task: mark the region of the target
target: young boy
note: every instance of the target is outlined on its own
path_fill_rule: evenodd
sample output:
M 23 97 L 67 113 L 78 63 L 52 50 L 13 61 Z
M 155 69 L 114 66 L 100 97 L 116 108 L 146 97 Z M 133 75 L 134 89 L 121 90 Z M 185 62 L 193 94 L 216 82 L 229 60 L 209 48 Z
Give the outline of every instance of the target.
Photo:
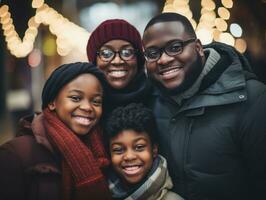
M 158 155 L 158 149 L 156 139 L 157 130 L 155 120 L 152 112 L 141 104 L 132 103 L 124 107 L 119 107 L 112 112 L 106 124 L 106 132 L 109 138 L 109 147 L 113 169 L 110 173 L 109 178 L 109 187 L 112 193 L 112 197 L 115 199 L 140 200 L 138 199 L 153 200 L 167 199 L 178 200 L 184 199 L 178 195 L 168 190 L 172 188 L 172 182 L 167 169 L 167 162 L 162 156 Z

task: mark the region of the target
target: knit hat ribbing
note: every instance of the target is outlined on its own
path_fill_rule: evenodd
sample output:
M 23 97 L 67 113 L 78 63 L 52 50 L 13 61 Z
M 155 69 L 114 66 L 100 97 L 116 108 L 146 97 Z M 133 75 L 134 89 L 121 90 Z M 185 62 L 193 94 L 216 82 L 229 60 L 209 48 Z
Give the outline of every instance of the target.
M 46 108 L 48 105 L 50 103 L 55 99 L 61 89 L 79 75 L 87 73 L 94 75 L 100 82 L 103 88 L 107 88 L 106 87 L 107 84 L 103 74 L 95 65 L 91 63 L 81 62 L 77 62 L 75 63 L 65 64 L 55 69 L 45 83 L 42 93 L 42 109 Z
M 144 62 L 144 58 L 142 52 L 142 48 L 141 37 L 137 29 L 132 25 L 126 21 L 121 19 L 110 19 L 112 20 L 107 20 L 101 23 L 91 34 L 87 44 L 87 54 L 88 60 L 95 64 L 96 64 L 97 51 L 102 47 L 102 45 L 111 40 L 116 39 L 121 39 L 130 42 L 136 50 L 138 50 L 137 56 L 138 64 L 139 67 L 143 68 Z

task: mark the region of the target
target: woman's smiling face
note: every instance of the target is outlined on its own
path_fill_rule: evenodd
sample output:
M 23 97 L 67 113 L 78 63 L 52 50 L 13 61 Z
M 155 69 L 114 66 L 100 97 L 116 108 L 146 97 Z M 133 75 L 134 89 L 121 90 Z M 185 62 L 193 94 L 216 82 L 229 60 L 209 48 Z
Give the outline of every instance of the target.
M 121 40 L 117 39 L 115 40 L 111 40 L 106 43 L 99 49 L 96 62 L 100 70 L 104 73 L 107 80 L 110 86 L 116 89 L 122 89 L 126 87 L 135 77 L 137 73 L 138 66 L 137 65 L 137 57 L 135 53 L 134 54 L 129 60 L 125 60 L 121 59 L 119 53 L 115 53 L 115 55 L 113 59 L 109 61 L 104 61 L 100 58 L 99 53 L 103 52 L 105 50 L 110 50 L 114 52 L 120 52 L 124 50 L 128 51 L 129 52 L 135 52 L 135 50 L 133 46 L 128 42 L 124 40 Z

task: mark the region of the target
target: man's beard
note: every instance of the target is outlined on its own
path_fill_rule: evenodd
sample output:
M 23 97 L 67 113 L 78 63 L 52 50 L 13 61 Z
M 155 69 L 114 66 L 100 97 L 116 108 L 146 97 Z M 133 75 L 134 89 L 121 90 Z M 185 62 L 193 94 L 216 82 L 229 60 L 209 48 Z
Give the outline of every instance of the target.
M 165 87 L 162 83 L 157 80 L 151 75 L 150 76 L 151 80 L 159 89 L 159 90 L 168 95 L 173 96 L 177 95 L 185 91 L 190 88 L 197 79 L 202 71 L 203 67 L 204 67 L 202 63 L 202 59 L 197 51 L 197 57 L 190 67 L 189 71 L 186 73 L 184 79 L 182 83 L 174 88 L 169 89 Z

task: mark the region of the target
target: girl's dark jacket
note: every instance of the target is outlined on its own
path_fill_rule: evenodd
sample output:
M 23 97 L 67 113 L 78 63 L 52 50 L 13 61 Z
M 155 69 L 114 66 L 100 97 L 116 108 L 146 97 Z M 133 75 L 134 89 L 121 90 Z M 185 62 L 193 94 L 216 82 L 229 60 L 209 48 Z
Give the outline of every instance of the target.
M 221 55 L 221 59 L 206 76 L 202 81 L 200 89 L 196 94 L 179 105 L 173 100 L 158 90 L 153 93 L 154 97 L 153 108 L 158 122 L 161 154 L 167 158 L 170 175 L 174 184 L 174 191 L 189 200 L 244 200 L 249 199 L 259 200 L 266 199 L 266 86 L 262 83 L 256 80 L 253 74 L 249 72 L 249 66 L 244 58 L 231 48 L 231 47 L 217 43 L 207 46 L 213 48 Z
M 0 147 L 0 198 L 4 200 L 57 200 L 61 198 L 62 177 L 61 176 L 60 166 L 61 160 L 53 150 L 46 136 L 41 122 L 35 119 L 31 125 L 32 117 L 31 119 L 26 119 L 21 121 L 22 126 L 20 131 L 21 136 L 17 137 L 1 146 Z

